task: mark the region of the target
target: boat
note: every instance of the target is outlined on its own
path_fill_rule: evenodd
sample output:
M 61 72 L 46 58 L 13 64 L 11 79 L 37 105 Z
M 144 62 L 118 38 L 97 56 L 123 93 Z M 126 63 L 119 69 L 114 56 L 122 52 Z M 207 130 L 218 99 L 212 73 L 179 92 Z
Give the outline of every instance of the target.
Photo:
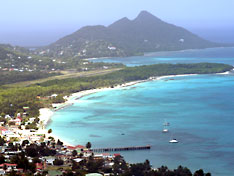
M 166 121 L 162 124 L 165 126 L 169 126 L 171 124 L 165 120 Z
M 169 131 L 168 129 L 164 127 L 163 131 L 161 132 L 166 133 Z
M 178 143 L 178 142 L 175 138 L 171 140 L 170 139 L 169 143 Z

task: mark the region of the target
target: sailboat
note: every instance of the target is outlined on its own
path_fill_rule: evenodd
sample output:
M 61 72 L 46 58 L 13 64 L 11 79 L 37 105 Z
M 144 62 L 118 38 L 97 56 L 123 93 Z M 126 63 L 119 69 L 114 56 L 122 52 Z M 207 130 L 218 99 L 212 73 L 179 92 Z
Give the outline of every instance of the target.
M 164 121 L 163 125 L 165 126 L 169 126 L 171 124 L 165 120 Z

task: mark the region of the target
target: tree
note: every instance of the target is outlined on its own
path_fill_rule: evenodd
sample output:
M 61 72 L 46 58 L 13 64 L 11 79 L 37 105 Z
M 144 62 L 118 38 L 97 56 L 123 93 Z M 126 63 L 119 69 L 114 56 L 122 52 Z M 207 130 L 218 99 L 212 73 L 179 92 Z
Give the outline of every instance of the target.
M 24 145 L 29 144 L 29 141 L 28 140 L 24 140 L 22 143 L 22 146 L 26 146 Z
M 57 145 L 63 146 L 61 145 L 63 145 L 63 141 L 62 143 L 58 138 Z
M 49 129 L 48 132 L 49 134 L 52 133 L 52 129 Z
M 27 155 L 28 156 L 33 157 L 37 157 L 38 155 L 38 147 L 34 145 L 29 145 L 31 146 L 27 146 L 27 149 L 26 147 L 25 151 Z
M 77 151 L 75 150 L 72 151 L 72 156 L 76 157 L 75 156 L 77 155 Z
M 197 170 L 194 174 L 194 176 L 204 176 L 204 171 L 201 169 Z
M 64 163 L 64 161 L 60 159 L 56 159 L 53 161 L 53 165 L 57 165 L 57 166 L 65 164 Z
M 0 146 L 3 146 L 5 142 L 5 141 L 0 135 Z
M 86 148 L 90 149 L 92 146 L 90 142 L 87 142 L 86 147 Z
M 6 171 L 7 169 L 7 167 L 4 163 L 3 170 Z
M 5 162 L 5 158 L 1 153 L 0 158 L 0 164 L 6 163 Z

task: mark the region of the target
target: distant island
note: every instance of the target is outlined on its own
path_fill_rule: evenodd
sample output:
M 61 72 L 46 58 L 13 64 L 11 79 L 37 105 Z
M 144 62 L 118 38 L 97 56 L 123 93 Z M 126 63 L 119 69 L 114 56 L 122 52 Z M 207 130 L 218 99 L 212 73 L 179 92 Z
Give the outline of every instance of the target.
M 201 49 L 214 47 L 229 46 L 226 44 L 220 44 L 208 41 L 194 34 L 183 28 L 163 21 L 146 11 L 142 11 L 135 19 L 131 20 L 125 17 L 115 22 L 107 27 L 101 25 L 93 26 L 87 26 L 80 29 L 72 34 L 62 38 L 50 45 L 39 49 L 34 53 L 45 56 L 65 58 L 70 57 L 84 58 L 101 57 L 116 57 L 120 56 L 122 57 L 136 55 L 143 55 L 144 52 L 172 51 L 190 49 Z

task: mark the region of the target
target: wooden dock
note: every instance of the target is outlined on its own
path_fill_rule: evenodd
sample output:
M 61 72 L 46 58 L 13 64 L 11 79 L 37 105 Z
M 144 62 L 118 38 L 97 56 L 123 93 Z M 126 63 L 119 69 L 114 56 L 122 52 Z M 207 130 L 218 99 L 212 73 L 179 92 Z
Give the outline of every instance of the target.
M 147 150 L 151 149 L 151 146 L 149 145 L 145 145 L 147 146 L 140 146 L 124 147 L 108 148 L 104 148 L 92 149 L 93 152 L 104 152 L 119 151 L 124 151 L 139 150 Z

